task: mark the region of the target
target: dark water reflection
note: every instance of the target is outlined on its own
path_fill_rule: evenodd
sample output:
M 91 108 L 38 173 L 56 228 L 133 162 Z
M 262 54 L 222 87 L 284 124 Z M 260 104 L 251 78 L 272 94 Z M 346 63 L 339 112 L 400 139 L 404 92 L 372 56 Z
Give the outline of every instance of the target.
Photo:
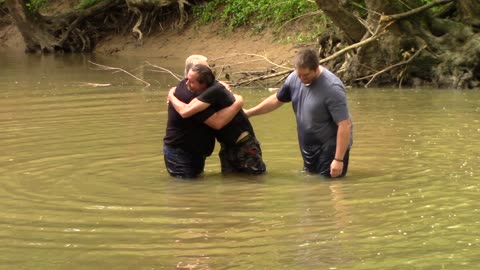
M 208 159 L 205 177 L 196 181 L 175 180 L 167 176 L 161 154 L 166 118 L 165 96 L 169 85 L 176 84 L 172 77 L 137 68 L 146 59 L 122 59 L 97 56 L 29 56 L 0 53 L 0 226 L 0 269 L 474 269 L 480 265 L 479 205 L 480 125 L 480 92 L 426 89 L 348 89 L 348 97 L 355 124 L 355 139 L 349 176 L 342 180 L 330 181 L 302 174 L 293 116 L 290 106 L 286 106 L 269 115 L 253 118 L 252 122 L 262 146 L 269 173 L 262 177 L 222 177 L 216 153 Z M 125 74 L 93 70 L 90 61 L 125 68 L 153 84 L 148 88 Z M 245 97 L 248 108 L 271 93 L 263 89 L 235 89 Z M 161 59 L 148 59 L 153 63 L 182 72 L 181 66 Z M 93 87 L 85 83 L 110 84 L 104 87 Z

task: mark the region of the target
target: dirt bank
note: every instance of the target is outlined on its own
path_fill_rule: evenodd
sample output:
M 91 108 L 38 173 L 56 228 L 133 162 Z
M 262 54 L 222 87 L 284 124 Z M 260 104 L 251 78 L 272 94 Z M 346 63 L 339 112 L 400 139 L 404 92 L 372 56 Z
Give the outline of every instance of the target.
M 185 27 L 182 31 L 166 30 L 144 38 L 143 42 L 138 42 L 133 35 L 117 36 L 109 36 L 96 45 L 95 53 L 123 56 L 157 57 L 185 59 L 189 54 L 203 54 L 213 61 L 225 61 L 231 63 L 241 63 L 250 68 L 262 68 L 269 66 L 268 62 L 259 59 L 252 54 L 260 55 L 277 64 L 289 66 L 297 48 L 306 44 L 297 44 L 284 42 L 269 33 L 264 33 L 256 36 L 247 30 L 238 30 L 232 33 L 223 33 L 218 26 L 201 26 L 191 23 Z M 0 28 L 0 48 L 12 50 L 24 50 L 25 46 L 21 35 L 14 26 L 9 25 Z

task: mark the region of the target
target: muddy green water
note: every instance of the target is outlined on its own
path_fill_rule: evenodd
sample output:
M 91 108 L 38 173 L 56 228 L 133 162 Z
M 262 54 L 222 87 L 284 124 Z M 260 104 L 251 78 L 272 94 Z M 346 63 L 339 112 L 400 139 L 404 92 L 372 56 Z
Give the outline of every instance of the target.
M 302 174 L 293 115 L 289 104 L 270 114 L 253 118 L 252 122 L 262 146 L 269 173 L 262 177 L 222 177 L 216 151 L 207 161 L 205 177 L 196 181 L 175 180 L 168 176 L 163 163 L 162 144 L 166 122 L 166 97 L 169 86 L 175 84 L 173 77 L 144 68 L 136 69 L 146 60 L 182 73 L 182 67 L 162 59 L 120 58 L 93 56 L 28 56 L 0 51 L 0 269 L 480 269 L 480 91 L 466 91 L 427 89 L 348 89 L 348 98 L 355 125 L 349 175 L 343 180 L 330 181 Z M 88 60 L 125 69 L 152 83 L 148 88 L 125 74 L 95 70 Z M 251 107 L 271 93 L 264 89 L 234 89 L 245 97 L 246 107 Z M 93 87 L 87 83 L 111 85 Z

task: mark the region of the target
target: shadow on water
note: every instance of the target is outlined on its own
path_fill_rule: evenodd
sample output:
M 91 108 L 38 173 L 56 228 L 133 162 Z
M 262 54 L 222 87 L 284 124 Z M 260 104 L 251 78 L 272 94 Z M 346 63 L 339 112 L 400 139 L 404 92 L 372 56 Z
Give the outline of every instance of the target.
M 268 173 L 260 177 L 221 176 L 217 150 L 208 158 L 204 177 L 192 182 L 169 177 L 163 163 L 162 148 L 166 122 L 166 93 L 175 80 L 169 75 L 136 69 L 145 59 L 128 59 L 94 55 L 67 55 L 63 56 L 15 55 L 0 53 L 0 185 L 0 241 L 0 264 L 6 269 L 342 269 L 472 269 L 479 264 L 478 212 L 480 141 L 478 91 L 463 91 L 427 89 L 348 89 L 348 99 L 355 126 L 349 173 L 345 179 L 329 180 L 304 174 L 300 171 L 302 163 L 296 137 L 295 121 L 289 103 L 271 114 L 250 119 L 261 144 Z M 96 70 L 87 62 L 92 59 L 102 64 L 124 68 L 155 84 L 147 88 L 124 74 Z M 253 106 L 272 93 L 262 89 L 234 89 L 245 97 L 246 108 Z M 181 65 L 164 62 L 163 58 L 148 61 L 182 72 Z M 87 82 L 107 85 L 96 88 Z

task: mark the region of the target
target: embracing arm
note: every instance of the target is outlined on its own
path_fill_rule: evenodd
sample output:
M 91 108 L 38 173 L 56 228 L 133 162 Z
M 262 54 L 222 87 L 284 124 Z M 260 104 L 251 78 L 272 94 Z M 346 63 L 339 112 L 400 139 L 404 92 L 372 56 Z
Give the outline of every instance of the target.
M 235 102 L 230 106 L 218 111 L 212 115 L 206 120 L 203 122 L 207 125 L 212 128 L 216 130 L 218 130 L 222 128 L 231 121 L 238 112 L 242 109 L 243 103 L 243 97 L 239 95 L 234 94 L 235 100 Z
M 172 104 L 175 109 L 183 118 L 187 118 L 192 116 L 193 115 L 204 110 L 210 106 L 210 104 L 201 101 L 196 98 L 191 101 L 191 102 L 187 104 L 181 101 L 177 98 L 176 98 L 174 94 L 175 92 L 175 88 L 171 88 L 168 95 L 168 101 Z
M 263 114 L 268 113 L 278 108 L 285 103 L 280 101 L 277 98 L 276 94 L 273 94 L 265 99 L 260 103 L 256 106 L 247 110 L 245 110 L 246 116 L 250 117 Z

